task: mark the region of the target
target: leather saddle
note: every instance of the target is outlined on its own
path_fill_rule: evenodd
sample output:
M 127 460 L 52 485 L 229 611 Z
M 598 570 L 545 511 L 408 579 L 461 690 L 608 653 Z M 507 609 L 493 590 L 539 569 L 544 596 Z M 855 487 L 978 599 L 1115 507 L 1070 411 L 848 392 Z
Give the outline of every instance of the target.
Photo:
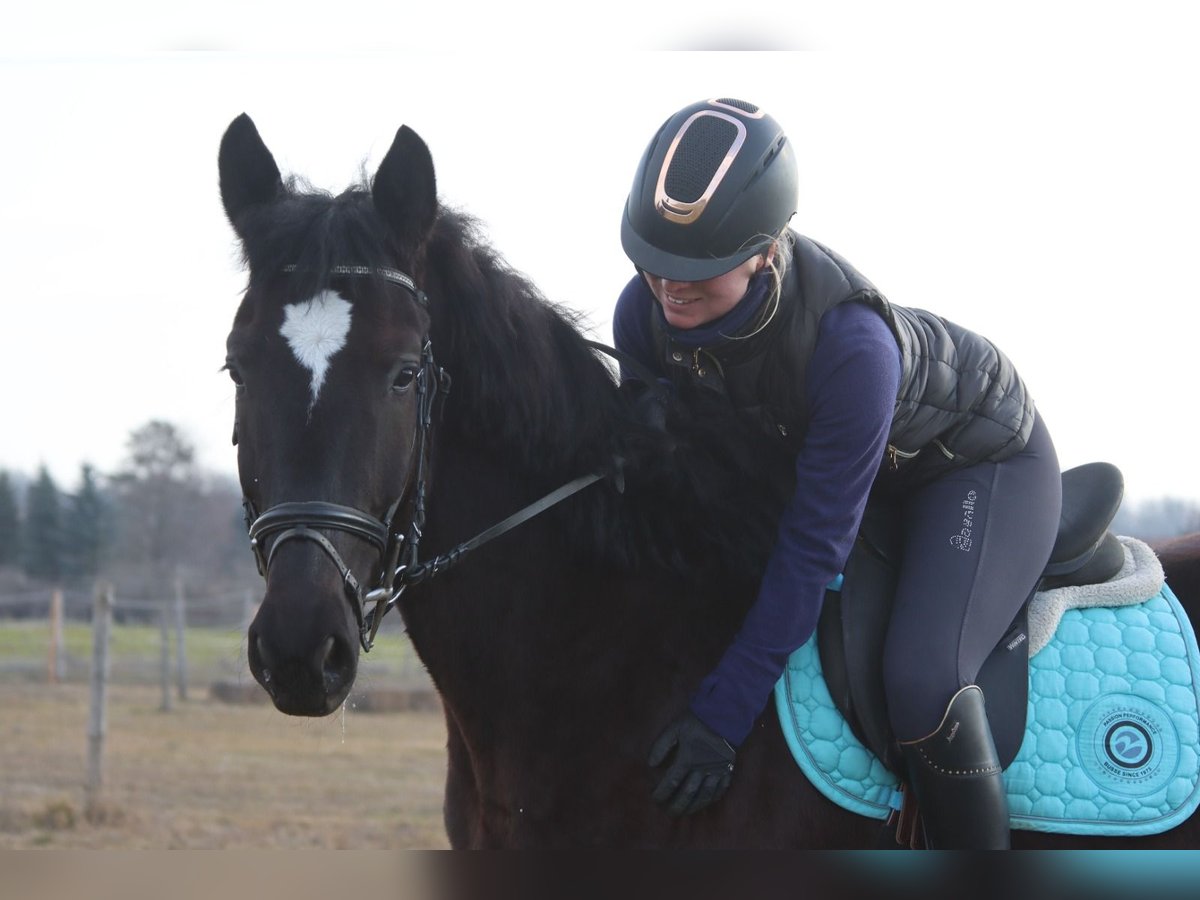
M 869 504 L 858 537 L 845 566 L 841 588 L 827 591 L 818 627 L 818 646 L 822 669 L 831 696 L 860 741 L 894 772 L 904 772 L 888 721 L 882 675 L 883 650 L 895 589 L 903 538 L 895 508 L 881 501 Z M 1124 479 L 1117 467 L 1098 461 L 1063 472 L 1063 508 L 1055 546 L 1035 592 L 1063 586 L 1102 583 L 1118 573 L 1124 562 L 1124 549 L 1108 528 L 1121 503 Z M 1007 767 L 1017 755 L 1025 735 L 1028 700 L 1029 661 L 1027 627 L 1027 601 L 984 664 L 977 679 L 987 701 L 988 716 L 1002 767 Z

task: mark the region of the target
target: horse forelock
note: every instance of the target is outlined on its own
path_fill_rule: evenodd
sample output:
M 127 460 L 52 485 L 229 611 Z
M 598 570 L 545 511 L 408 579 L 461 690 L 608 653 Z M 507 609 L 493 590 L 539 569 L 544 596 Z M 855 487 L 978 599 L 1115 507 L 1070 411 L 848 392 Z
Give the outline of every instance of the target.
M 364 186 L 351 187 L 337 196 L 313 188 L 297 177 L 291 177 L 281 196 L 271 203 L 246 211 L 241 222 L 243 257 L 249 269 L 251 284 L 274 277 L 294 266 L 289 278 L 288 297 L 312 297 L 330 286 L 336 266 L 396 267 L 396 249 L 385 225 L 373 205 L 369 189 Z

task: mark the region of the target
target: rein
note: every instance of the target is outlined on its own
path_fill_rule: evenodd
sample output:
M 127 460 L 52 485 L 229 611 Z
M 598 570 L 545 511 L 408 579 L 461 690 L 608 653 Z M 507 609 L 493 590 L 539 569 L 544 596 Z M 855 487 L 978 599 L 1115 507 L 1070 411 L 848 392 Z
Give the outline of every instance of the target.
M 277 504 L 260 515 L 249 498 L 242 498 L 250 540 L 260 576 L 265 578 L 278 547 L 288 540 L 312 540 L 329 556 L 342 577 L 343 591 L 354 609 L 364 652 L 370 652 L 384 615 L 395 606 L 407 588 L 421 583 L 457 565 L 466 554 L 515 528 L 610 474 L 596 471 L 574 479 L 448 551 L 422 563 L 419 559 L 419 547 L 426 519 L 425 507 L 429 444 L 435 401 L 450 394 L 451 375 L 435 364 L 430 339 L 424 339 L 420 369 L 417 374 L 418 426 L 414 437 L 416 465 L 411 469 L 409 483 L 381 520 L 358 509 L 322 501 L 299 501 Z M 380 569 L 374 587 L 364 594 L 362 586 L 332 543 L 316 529 L 339 530 L 374 544 L 380 554 Z M 377 276 L 406 289 L 416 302 L 428 310 L 428 297 L 407 274 L 391 268 L 341 265 L 330 268 L 331 274 L 356 277 Z M 407 528 L 400 532 L 393 526 L 407 495 L 409 512 Z M 625 362 L 629 358 L 604 345 L 585 340 L 586 344 Z M 264 552 L 265 541 L 275 535 L 268 551 Z M 623 480 L 617 470 L 618 490 L 623 490 Z M 296 272 L 296 265 L 288 265 L 283 271 Z

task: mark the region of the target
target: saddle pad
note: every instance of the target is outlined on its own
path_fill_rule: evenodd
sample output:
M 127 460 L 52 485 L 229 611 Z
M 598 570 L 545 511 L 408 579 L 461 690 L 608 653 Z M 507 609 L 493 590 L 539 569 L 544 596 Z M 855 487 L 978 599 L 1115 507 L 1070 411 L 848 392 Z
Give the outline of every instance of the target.
M 1200 695 L 1197 683 L 1200 658 L 1193 629 L 1175 595 L 1164 585 L 1156 595 L 1141 604 L 1116 608 L 1083 608 L 1066 611 L 1051 642 L 1030 659 L 1029 715 L 1025 740 L 1005 776 L 1013 828 L 1074 834 L 1138 836 L 1162 832 L 1184 821 L 1200 804 Z M 823 678 L 815 637 L 794 653 L 775 690 L 778 718 L 799 767 L 824 795 L 848 810 L 882 820 L 898 802 L 898 779 L 857 739 L 831 699 Z

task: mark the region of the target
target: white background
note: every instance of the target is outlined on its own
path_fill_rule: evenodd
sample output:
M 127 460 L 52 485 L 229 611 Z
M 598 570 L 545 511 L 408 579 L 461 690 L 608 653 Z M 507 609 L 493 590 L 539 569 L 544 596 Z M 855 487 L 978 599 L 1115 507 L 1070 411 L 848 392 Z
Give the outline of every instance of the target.
M 337 192 L 376 166 L 401 123 L 415 128 L 432 148 L 442 200 L 477 215 L 494 245 L 553 300 L 587 312 L 594 337 L 608 341 L 611 307 L 631 271 L 619 244 L 619 215 L 640 152 L 661 121 L 677 108 L 709 96 L 736 96 L 761 105 L 781 122 L 798 150 L 802 200 L 793 227 L 839 250 L 896 303 L 927 308 L 987 335 L 1015 361 L 1053 432 L 1064 467 L 1106 458 L 1125 470 L 1128 497 L 1200 496 L 1194 469 L 1200 437 L 1197 403 L 1197 248 L 1200 244 L 1199 15 L 1187 3 L 791 3 L 739 8 L 703 4 L 595 5 L 563 25 L 564 5 L 537 8 L 510 4 L 410 15 L 397 3 L 206 4 L 196 8 L 120 0 L 86 6 L 58 2 L 6 14 L 0 41 L 0 273 L 0 467 L 32 473 L 42 463 L 69 489 L 85 459 L 107 472 L 120 464 L 128 431 L 155 417 L 183 426 L 208 469 L 233 473 L 231 384 L 218 369 L 244 278 L 217 192 L 216 151 L 223 130 L 237 113 L 249 112 L 282 168 Z

